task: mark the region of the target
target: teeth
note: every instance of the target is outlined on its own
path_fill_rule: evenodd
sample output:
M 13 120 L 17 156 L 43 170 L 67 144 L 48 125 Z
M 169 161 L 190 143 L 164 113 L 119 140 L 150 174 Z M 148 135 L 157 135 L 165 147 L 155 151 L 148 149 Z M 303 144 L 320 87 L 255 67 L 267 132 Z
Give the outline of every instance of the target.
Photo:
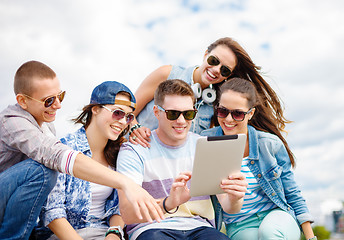
M 224 123 L 225 126 L 229 128 L 231 128 L 235 126 L 234 124 L 228 124 Z
M 112 126 L 110 127 L 116 131 L 121 131 L 122 129 L 118 127 L 114 126 Z
M 211 77 L 215 79 L 217 77 L 211 73 L 211 72 L 207 70 L 208 75 Z
M 173 127 L 177 130 L 180 131 L 184 130 L 184 127 Z

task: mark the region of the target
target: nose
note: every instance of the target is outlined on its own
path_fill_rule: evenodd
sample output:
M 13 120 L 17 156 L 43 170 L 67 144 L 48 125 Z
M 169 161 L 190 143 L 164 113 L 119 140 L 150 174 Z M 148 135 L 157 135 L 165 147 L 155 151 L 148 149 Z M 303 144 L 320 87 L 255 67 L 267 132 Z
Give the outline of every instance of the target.
M 181 113 L 177 119 L 176 118 L 177 123 L 185 123 L 186 121 L 183 114 Z
M 118 122 L 119 122 L 124 125 L 127 125 L 126 119 L 128 118 L 125 116 L 124 117 L 118 120 Z
M 227 121 L 234 121 L 234 120 L 231 113 L 229 113 L 226 118 Z
M 57 96 L 52 106 L 54 109 L 60 109 L 61 107 L 61 102 Z

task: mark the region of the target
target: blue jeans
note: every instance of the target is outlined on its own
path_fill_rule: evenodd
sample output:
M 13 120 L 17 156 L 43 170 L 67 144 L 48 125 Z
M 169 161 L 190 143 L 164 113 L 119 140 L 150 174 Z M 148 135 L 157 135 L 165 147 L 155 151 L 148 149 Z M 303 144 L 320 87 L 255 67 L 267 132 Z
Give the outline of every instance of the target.
M 298 224 L 294 218 L 288 213 L 278 208 L 275 209 L 261 212 L 255 214 L 249 218 L 237 223 L 233 223 L 226 225 L 227 234 L 233 240 L 251 240 L 274 239 L 290 239 L 295 240 L 300 239 L 301 233 Z
M 139 240 L 157 239 L 162 240 L 180 239 L 187 240 L 207 240 L 211 239 L 222 240 L 228 240 L 229 238 L 224 234 L 220 232 L 216 229 L 211 227 L 200 227 L 195 229 L 189 230 L 185 230 L 163 229 L 153 229 L 147 230 L 140 234 L 136 239 Z
M 31 159 L 27 159 L 11 167 L 0 174 L 0 239 L 28 239 L 32 230 L 36 224 L 41 208 L 46 200 L 48 195 L 56 183 L 57 176 L 57 172 L 47 168 L 43 165 Z

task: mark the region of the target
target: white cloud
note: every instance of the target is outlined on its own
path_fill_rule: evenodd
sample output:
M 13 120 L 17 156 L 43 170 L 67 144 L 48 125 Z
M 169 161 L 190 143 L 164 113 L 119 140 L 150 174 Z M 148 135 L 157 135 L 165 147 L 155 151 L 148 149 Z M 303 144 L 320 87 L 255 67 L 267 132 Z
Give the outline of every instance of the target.
M 71 118 L 88 102 L 92 89 L 98 84 L 106 80 L 115 80 L 125 83 L 134 91 L 140 83 L 149 73 L 162 64 L 179 64 L 187 66 L 201 63 L 204 52 L 210 43 L 220 37 L 226 36 L 233 37 L 247 50 L 256 64 L 262 66 L 268 80 L 284 101 L 286 108 L 286 118 L 296 121 L 287 127 L 290 132 L 287 138 L 298 159 L 296 176 L 311 209 L 317 217 L 323 214 L 317 207 L 329 196 L 333 199 L 344 200 L 344 195 L 337 189 L 343 189 L 344 182 L 341 177 L 343 146 L 344 83 L 341 69 L 344 62 L 344 29 L 342 11 L 344 2 L 339 0 L 317 1 L 304 0 L 298 1 L 249 0 L 243 1 L 216 0 L 212 1 L 139 0 L 117 1 L 108 0 L 96 1 L 12 1 L 6 0 L 0 2 L 0 85 L 0 110 L 15 101 L 13 91 L 13 77 L 16 70 L 23 62 L 33 59 L 45 62 L 57 72 L 62 88 L 67 90 L 66 98 L 56 120 L 56 126 L 60 136 L 76 127 L 65 120 Z

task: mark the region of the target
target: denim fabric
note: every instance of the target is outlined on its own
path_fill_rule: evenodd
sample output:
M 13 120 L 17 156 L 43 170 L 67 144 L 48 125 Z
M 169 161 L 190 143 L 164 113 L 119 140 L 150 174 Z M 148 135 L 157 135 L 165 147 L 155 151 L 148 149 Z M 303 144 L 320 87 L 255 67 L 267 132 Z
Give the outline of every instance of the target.
M 294 175 L 291 169 L 291 163 L 287 152 L 281 140 L 275 135 L 257 130 L 251 126 L 248 126 L 249 150 L 249 154 L 248 159 L 251 161 L 249 167 L 251 171 L 262 188 L 264 192 L 276 206 L 292 215 L 298 221 L 299 225 L 307 221 L 313 222 L 313 219 L 309 212 L 304 199 L 301 195 L 301 192 L 294 179 Z M 224 134 L 220 126 L 204 131 L 200 135 L 207 136 L 220 136 Z M 216 216 L 223 213 L 222 209 L 216 208 Z
M 27 159 L 9 168 L 0 174 L 0 239 L 28 239 L 34 226 L 36 225 L 40 210 L 46 199 L 49 193 L 56 183 L 57 172 L 47 168 L 43 165 L 31 159 Z
M 274 209 L 254 214 L 249 218 L 242 221 L 243 222 L 232 223 L 226 226 L 227 233 L 232 240 L 247 240 L 280 239 L 300 239 L 301 232 L 295 219 L 291 215 L 284 211 L 278 209 Z
M 221 240 L 228 240 L 229 238 L 224 234 L 213 228 L 209 227 L 201 227 L 190 230 L 186 230 L 164 229 L 154 229 L 148 230 L 144 232 L 138 236 L 137 240 L 146 240 L 150 239 L 169 240 L 180 239 L 187 240 L 191 240 L 195 239 L 200 240 L 208 240 L 212 239 Z
M 200 99 L 196 102 L 196 107 L 198 111 L 196 117 L 192 122 L 191 126 L 190 131 L 198 134 L 202 131 L 210 128 L 211 119 L 214 114 L 213 108 L 212 104 L 208 104 Z M 158 126 L 158 122 L 156 118 L 153 113 L 154 99 L 146 105 L 137 117 L 138 122 L 142 125 L 152 130 L 156 129 Z M 173 66 L 169 76 L 168 76 L 167 80 L 175 79 L 179 79 L 184 81 L 190 85 L 194 84 L 193 83 L 193 73 L 196 67 L 196 66 L 185 68 L 178 66 Z
M 88 227 L 98 227 L 103 228 L 108 226 L 108 220 L 112 215 L 119 214 L 118 199 L 117 191 L 114 188 L 114 190 L 107 200 L 105 206 L 105 215 L 100 219 L 88 215 L 91 204 L 91 192 L 90 183 L 75 177 L 65 174 L 59 173 L 56 185 L 49 195 L 46 203 L 42 209 L 41 216 L 40 214 L 41 221 L 36 231 L 39 236 L 44 230 L 43 225 L 46 226 L 52 221 L 59 218 L 66 218 L 74 229 L 78 229 Z M 61 139 L 61 142 L 76 150 L 77 150 L 90 157 L 92 154 L 87 139 L 86 133 L 84 127 L 82 127 L 74 133 L 69 134 L 65 137 Z

